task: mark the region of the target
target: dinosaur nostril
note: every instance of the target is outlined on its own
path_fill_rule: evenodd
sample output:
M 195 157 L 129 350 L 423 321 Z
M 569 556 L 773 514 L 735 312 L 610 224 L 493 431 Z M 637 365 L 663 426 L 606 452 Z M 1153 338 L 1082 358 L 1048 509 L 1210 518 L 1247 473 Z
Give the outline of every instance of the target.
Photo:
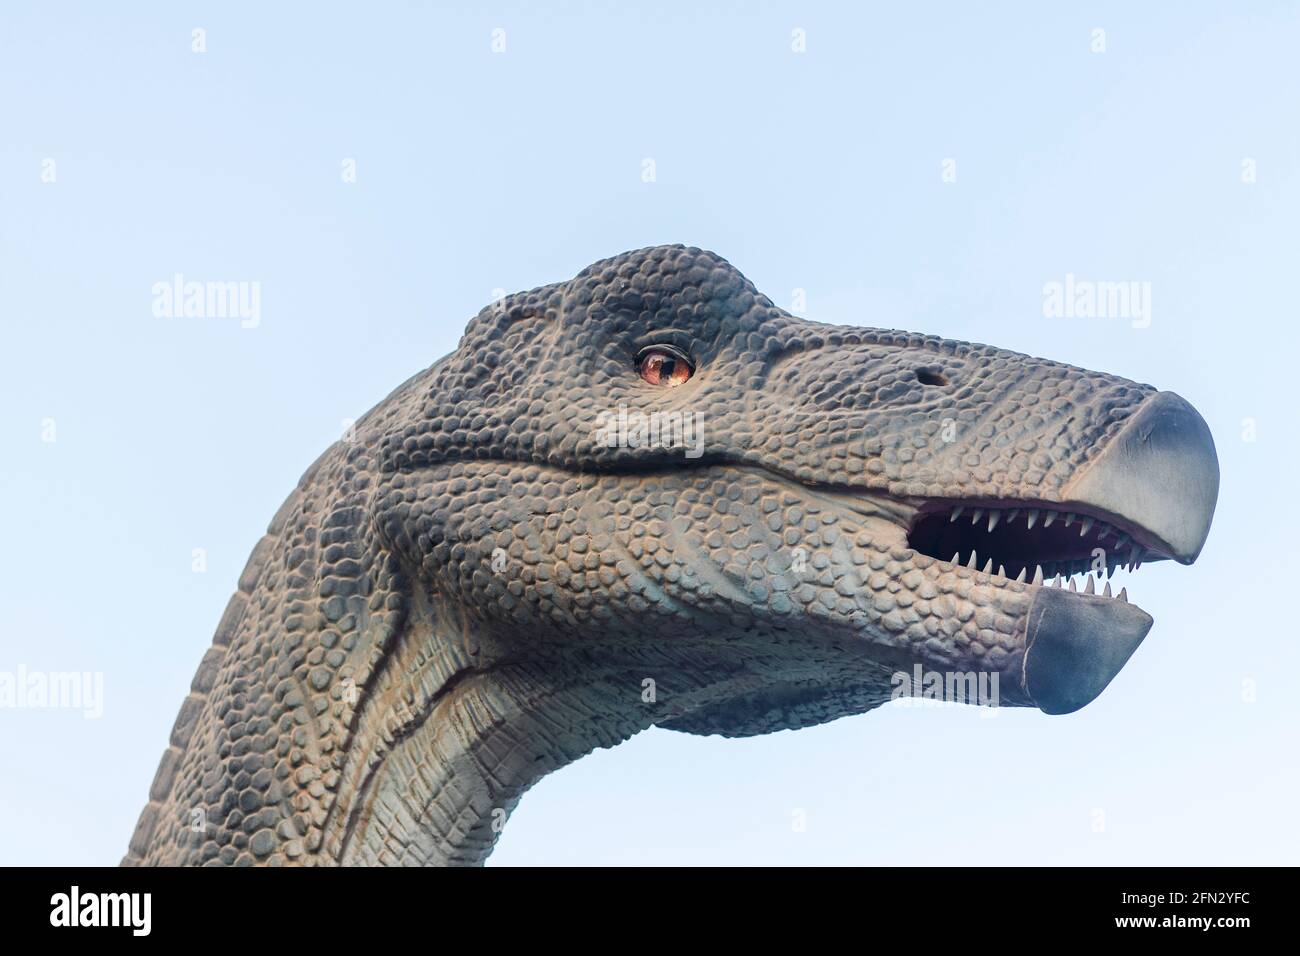
M 917 378 L 923 385 L 940 386 L 945 386 L 949 384 L 948 380 L 945 376 L 938 372 L 930 369 L 918 369 L 916 373 Z

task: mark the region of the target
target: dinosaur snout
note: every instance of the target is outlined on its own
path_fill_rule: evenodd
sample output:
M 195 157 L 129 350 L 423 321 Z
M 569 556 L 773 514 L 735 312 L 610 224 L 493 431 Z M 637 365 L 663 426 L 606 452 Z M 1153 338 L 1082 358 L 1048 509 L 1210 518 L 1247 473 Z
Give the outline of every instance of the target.
M 1161 391 L 1144 402 L 1096 458 L 1066 488 L 1065 501 L 1087 514 L 1100 515 L 1123 525 L 1150 559 L 1171 558 L 1187 565 L 1195 561 L 1207 537 L 1216 504 L 1219 479 L 1217 457 L 1208 426 L 1191 405 L 1175 394 Z M 1153 618 L 1133 604 L 1090 593 L 1078 594 L 1060 589 L 1037 588 L 1027 618 L 1022 687 L 1034 703 L 1047 714 L 1062 714 L 1077 710 L 1096 698 L 1125 664 L 1152 626 Z
M 1219 482 L 1219 470 L 1214 444 L 1207 424 L 1191 405 L 1172 392 L 1160 392 L 1147 399 L 1097 458 L 1090 462 L 1065 490 L 1065 500 L 1080 505 L 1082 511 L 1116 516 L 1139 534 L 1149 550 L 1188 565 L 1194 561 L 1206 540 L 1215 508 Z

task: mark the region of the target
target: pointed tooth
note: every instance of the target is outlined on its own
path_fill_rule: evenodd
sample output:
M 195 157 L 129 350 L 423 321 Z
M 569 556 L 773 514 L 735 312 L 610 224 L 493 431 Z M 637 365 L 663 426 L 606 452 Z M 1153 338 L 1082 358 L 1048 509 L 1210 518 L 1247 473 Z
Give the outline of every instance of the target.
M 1068 586 L 1070 591 L 1077 593 L 1077 589 L 1075 580 L 1073 576 L 1071 576 L 1068 581 Z
M 979 521 L 983 514 L 983 509 L 976 508 L 972 515 L 972 525 L 976 525 Z
M 1059 589 L 1063 588 L 1063 580 L 1062 576 L 1058 573 L 1055 578 L 1053 582 L 1053 586 Z
M 989 558 L 986 563 L 982 570 L 984 574 L 991 574 L 993 566 L 991 557 Z
M 1118 596 L 1118 600 L 1122 602 L 1127 603 L 1127 595 L 1126 588 L 1122 588 Z
M 1132 564 L 1138 562 L 1140 558 L 1140 548 L 1135 544 L 1129 549 L 1129 563 Z
M 998 576 L 1004 578 L 1006 577 L 1006 573 L 1005 566 L 1000 564 L 998 567 Z
M 1001 514 L 999 511 L 994 510 L 990 510 L 988 522 L 988 531 L 992 532 L 1000 520 Z
M 1105 584 L 1103 594 L 1104 597 L 1108 598 L 1112 597 L 1112 590 L 1110 581 L 1108 580 Z
M 1050 527 L 1056 518 L 1057 517 L 1057 513 L 1051 510 L 1045 510 L 1043 527 Z
M 1094 519 L 1090 517 L 1086 517 L 1082 520 L 1081 525 L 1080 536 L 1084 537 L 1094 524 Z
M 1140 556 L 1137 561 L 1134 563 L 1133 570 L 1136 571 L 1141 567 L 1142 563 L 1142 559 Z
M 950 563 L 956 566 L 960 565 L 960 552 L 955 552 L 953 556 L 950 560 Z
M 1032 529 L 1038 520 L 1039 516 L 1039 511 L 1036 509 L 1032 509 L 1027 512 L 1027 528 Z
M 950 519 L 950 523 L 955 522 L 960 515 L 964 512 L 964 506 L 958 506 L 951 514 Z
M 1095 594 L 1095 587 L 1093 575 L 1089 574 L 1086 577 L 1086 583 L 1084 593 L 1091 595 Z
M 1013 522 L 1019 514 L 1020 509 L 1016 508 L 1009 511 L 1007 515 L 1007 519 L 1008 523 Z
M 1027 571 L 1027 566 L 1022 566 L 1021 570 L 1019 574 L 1016 579 L 1015 579 L 1017 583 L 1025 583 L 1026 579 Z
M 1073 513 L 1066 513 L 1064 523 L 1064 527 L 1068 527 L 1077 519 L 1077 515 Z
M 1111 534 L 1112 530 L 1110 526 L 1103 523 L 1098 532 L 1098 542 L 1103 541 Z
M 976 563 L 977 558 L 976 551 L 972 550 L 967 566 L 969 569 L 974 570 L 978 567 Z
M 1042 585 L 1044 579 L 1042 566 L 1038 563 L 1033 577 L 1032 584 L 1037 585 Z

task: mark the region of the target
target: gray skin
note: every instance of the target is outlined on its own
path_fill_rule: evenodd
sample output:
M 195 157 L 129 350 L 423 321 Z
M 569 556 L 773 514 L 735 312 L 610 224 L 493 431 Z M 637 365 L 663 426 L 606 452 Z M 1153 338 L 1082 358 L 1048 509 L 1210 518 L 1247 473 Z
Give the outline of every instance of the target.
M 723 259 L 698 249 L 663 245 L 598 262 L 571 280 L 508 297 L 472 319 L 456 351 L 401 385 L 307 471 L 255 548 L 181 709 L 124 864 L 423 865 L 481 864 L 522 794 L 548 772 L 652 726 L 735 737 L 803 727 L 870 710 L 892 698 L 898 672 L 997 676 L 999 704 L 1066 714 L 1095 699 L 1148 632 L 1152 618 L 1121 598 L 1051 587 L 1053 575 L 1168 558 L 1190 564 L 1206 540 L 1217 494 L 1218 466 L 1207 425 L 1182 398 L 1127 380 L 984 346 L 910 333 L 805 322 L 776 307 Z M 622 405 L 627 413 L 681 412 L 703 417 L 693 446 L 607 434 Z M 662 359 L 675 349 L 691 375 L 666 376 Z

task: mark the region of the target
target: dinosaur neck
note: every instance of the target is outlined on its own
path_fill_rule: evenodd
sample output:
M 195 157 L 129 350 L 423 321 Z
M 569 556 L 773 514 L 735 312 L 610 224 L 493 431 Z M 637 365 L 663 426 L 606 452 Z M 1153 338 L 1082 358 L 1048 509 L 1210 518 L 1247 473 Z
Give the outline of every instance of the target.
M 598 747 L 613 746 L 650 725 L 658 715 L 641 700 L 639 685 L 631 676 L 598 672 L 565 659 L 518 661 L 497 641 L 472 631 L 466 623 L 426 609 L 417 611 L 399 650 L 392 655 L 367 699 L 359 735 L 349 756 L 352 786 L 337 818 L 331 854 L 344 865 L 476 865 L 490 854 L 505 822 L 525 791 L 541 778 Z
M 543 777 L 599 747 L 612 747 L 652 725 L 668 722 L 758 685 L 762 677 L 743 667 L 720 679 L 690 673 L 677 658 L 647 659 L 643 648 L 613 642 L 605 647 L 547 654 L 521 635 L 504 642 L 479 631 L 469 621 L 429 608 L 417 608 L 398 650 L 388 660 L 363 709 L 362 730 L 348 758 L 353 768 L 326 848 L 335 861 L 348 865 L 479 865 L 486 859 L 523 793 Z M 681 653 L 704 661 L 709 650 L 682 642 Z M 519 660 L 519 648 L 529 648 L 529 659 Z

